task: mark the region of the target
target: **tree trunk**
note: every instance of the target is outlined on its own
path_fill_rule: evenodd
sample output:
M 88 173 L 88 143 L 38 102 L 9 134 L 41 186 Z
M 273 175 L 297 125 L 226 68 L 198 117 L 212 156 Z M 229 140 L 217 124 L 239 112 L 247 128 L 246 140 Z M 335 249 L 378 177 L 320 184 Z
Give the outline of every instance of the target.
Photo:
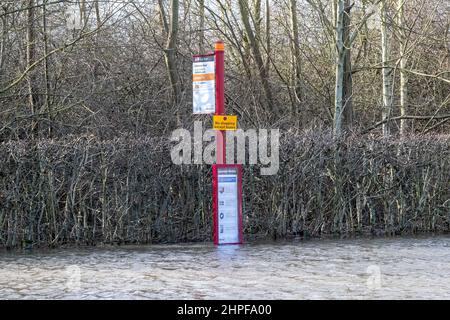
M 0 74 L 4 71 L 2 71 L 4 64 L 4 60 L 6 51 L 5 50 L 5 44 L 8 33 L 7 28 L 7 17 L 8 16 L 4 15 L 0 18 L 1 20 L 2 26 L 1 30 L 0 49 Z
M 45 57 L 43 62 L 44 70 L 45 93 L 44 98 L 44 109 L 46 110 L 48 119 L 48 132 L 50 138 L 52 136 L 52 132 L 53 120 L 51 106 L 49 97 L 50 95 L 50 87 L 48 55 L 48 44 L 47 21 L 47 12 L 46 7 L 48 0 L 43 0 L 42 15 L 42 29 L 43 37 L 44 57 Z
M 382 62 L 382 76 L 383 88 L 382 90 L 383 94 L 383 98 L 382 121 L 391 118 L 393 99 L 393 82 L 392 80 L 393 70 L 391 66 L 391 58 L 390 54 L 391 46 L 390 39 L 391 41 L 391 33 L 390 31 L 387 13 L 387 1 L 385 0 L 380 3 L 381 29 L 381 40 Z M 389 120 L 382 125 L 382 131 L 384 136 L 390 135 Z
M 336 11 L 336 51 L 335 94 L 335 98 L 334 123 L 333 130 L 334 136 L 339 137 L 342 135 L 342 115 L 344 107 L 344 89 L 345 57 L 344 34 L 344 0 L 338 0 Z
M 400 116 L 406 116 L 407 112 L 408 97 L 408 93 L 407 82 L 408 82 L 407 73 L 405 70 L 407 61 L 406 55 L 406 42 L 404 18 L 404 10 L 405 0 L 398 0 L 397 24 L 399 32 L 399 47 L 400 59 L 399 63 L 400 69 Z M 407 119 L 400 119 L 400 135 L 402 136 L 406 133 L 407 127 Z
M 270 9 L 269 0 L 266 0 L 265 7 L 265 23 L 266 43 L 266 50 L 267 56 L 265 68 L 267 74 L 269 74 L 270 66 L 271 43 L 270 28 L 271 25 L 270 20 Z
M 35 33 L 35 5 L 34 0 L 28 0 L 27 19 L 27 33 L 26 56 L 26 63 L 28 68 L 35 62 L 36 58 L 36 53 L 35 44 L 36 40 Z M 37 138 L 38 134 L 38 124 L 35 118 L 35 112 L 38 108 L 39 100 L 36 88 L 37 82 L 36 78 L 36 74 L 33 69 L 28 75 L 28 101 L 31 114 L 31 127 L 30 132 L 32 138 Z
M 254 0 L 254 17 L 253 21 L 255 32 L 255 36 L 258 41 L 261 41 L 262 37 L 261 36 L 261 20 L 262 22 L 261 13 L 261 4 L 262 4 L 261 0 Z
M 167 41 L 166 48 L 164 52 L 166 65 L 168 71 L 168 75 L 170 83 L 172 90 L 172 102 L 174 105 L 178 105 L 180 101 L 180 96 L 179 79 L 178 72 L 176 66 L 177 39 L 178 29 L 179 0 L 170 0 L 170 14 L 169 18 L 170 24 L 168 32 L 168 36 Z M 177 109 L 176 119 L 177 117 L 177 123 L 180 124 L 181 122 L 180 115 Z M 160 11 L 163 12 L 162 6 Z
M 291 39 L 291 52 L 293 72 L 292 84 L 294 89 L 295 97 L 297 102 L 301 101 L 302 94 L 301 89 L 301 61 L 299 41 L 298 21 L 297 14 L 297 0 L 290 0 L 289 5 L 290 5 Z M 297 109 L 292 111 L 296 114 Z
M 101 24 L 101 17 L 100 13 L 99 4 L 98 0 L 95 0 L 94 4 L 95 6 L 95 10 L 96 18 L 97 28 L 100 28 Z
M 205 20 L 205 7 L 204 0 L 199 0 L 199 13 L 200 17 L 199 30 L 200 28 L 199 37 L 199 53 L 204 53 L 204 44 L 205 36 L 204 38 Z
M 87 19 L 86 0 L 80 0 L 80 21 L 81 29 L 85 28 L 86 27 Z
M 166 37 L 169 31 L 169 27 L 163 3 L 163 0 L 158 0 L 158 4 L 160 21 L 163 35 Z
M 332 19 L 331 22 L 333 26 L 336 26 L 337 24 L 337 1 L 335 0 L 331 0 Z
M 345 45 L 344 52 L 344 70 L 343 93 L 343 100 L 344 104 L 343 107 L 342 120 L 343 126 L 347 132 L 348 131 L 352 130 L 353 124 L 353 108 L 352 99 L 353 93 L 352 88 L 353 90 L 351 56 L 350 29 L 351 22 L 350 15 L 351 6 L 350 5 L 350 0 L 346 0 L 344 4 L 345 6 L 344 10 L 345 12 L 343 19 L 344 31 L 344 41 Z
M 242 20 L 247 38 L 248 38 L 253 57 L 257 66 L 259 75 L 263 88 L 267 102 L 269 110 L 273 112 L 274 105 L 270 88 L 268 80 L 260 50 L 254 34 L 250 24 L 248 7 L 247 5 L 247 1 L 243 0 L 239 0 L 239 6 Z

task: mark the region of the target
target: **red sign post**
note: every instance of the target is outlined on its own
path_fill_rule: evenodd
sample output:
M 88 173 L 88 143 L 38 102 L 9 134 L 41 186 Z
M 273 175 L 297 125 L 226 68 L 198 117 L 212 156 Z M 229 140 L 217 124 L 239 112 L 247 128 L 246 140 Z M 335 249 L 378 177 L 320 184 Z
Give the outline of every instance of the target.
M 213 212 L 214 244 L 218 245 L 223 244 L 239 244 L 243 243 L 242 206 L 242 166 L 238 164 L 226 164 L 226 132 L 223 130 L 216 130 L 216 163 L 213 167 Z M 222 40 L 215 43 L 215 80 L 216 90 L 215 94 L 216 102 L 216 106 L 215 115 L 225 115 L 224 75 L 224 44 Z
M 226 164 L 226 130 L 237 130 L 237 116 L 225 115 L 224 74 L 224 45 L 223 41 L 216 41 L 214 53 L 203 55 L 194 55 L 193 60 L 193 114 L 209 114 L 215 112 L 213 123 L 216 130 L 216 162 L 213 166 L 213 207 L 214 241 L 215 245 L 226 244 L 241 244 L 243 240 L 242 209 L 242 166 L 238 164 Z
M 225 107 L 224 84 L 224 43 L 221 41 L 217 41 L 215 44 L 215 62 L 216 98 L 216 108 L 215 115 L 225 115 Z M 226 164 L 226 138 L 225 131 L 221 130 L 216 130 L 216 164 Z

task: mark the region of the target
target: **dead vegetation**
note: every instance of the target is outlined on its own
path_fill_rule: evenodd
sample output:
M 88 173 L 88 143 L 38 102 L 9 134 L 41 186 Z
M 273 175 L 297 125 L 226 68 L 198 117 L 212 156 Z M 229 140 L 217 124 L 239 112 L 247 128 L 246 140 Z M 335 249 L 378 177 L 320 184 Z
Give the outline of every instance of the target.
M 55 140 L 27 141 L 11 141 L 0 145 L 0 247 L 17 247 L 24 243 L 31 243 L 36 246 L 58 246 L 63 244 L 146 243 L 211 240 L 212 224 L 211 195 L 211 168 L 207 165 L 173 166 L 170 157 L 170 143 L 168 138 L 143 137 L 138 139 L 126 137 L 101 142 L 90 136 Z M 350 137 L 344 142 L 333 141 L 330 133 L 308 131 L 303 133 L 287 132 L 282 135 L 280 154 L 280 170 L 276 176 L 260 176 L 257 166 L 244 166 L 244 218 L 245 234 L 273 237 L 302 236 L 373 234 L 392 234 L 426 232 L 445 232 L 450 230 L 450 136 L 417 136 L 402 140 L 375 136 Z

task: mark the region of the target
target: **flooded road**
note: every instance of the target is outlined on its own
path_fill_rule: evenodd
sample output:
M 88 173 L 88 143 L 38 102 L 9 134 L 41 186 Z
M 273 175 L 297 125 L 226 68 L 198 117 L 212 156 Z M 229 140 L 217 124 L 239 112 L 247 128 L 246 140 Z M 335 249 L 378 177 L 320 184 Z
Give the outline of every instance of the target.
M 450 236 L 380 239 L 322 240 L 246 244 L 242 246 L 232 246 L 214 247 L 211 243 L 199 244 L 132 246 L 113 248 L 64 249 L 26 253 L 14 253 L 0 252 L 0 299 L 225 299 L 446 299 L 450 299 Z

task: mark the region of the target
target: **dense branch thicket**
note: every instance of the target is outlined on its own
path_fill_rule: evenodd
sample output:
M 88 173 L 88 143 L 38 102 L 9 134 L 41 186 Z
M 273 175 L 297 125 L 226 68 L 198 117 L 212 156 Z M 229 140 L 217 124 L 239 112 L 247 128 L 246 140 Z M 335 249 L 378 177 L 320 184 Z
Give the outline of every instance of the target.
M 105 141 L 86 136 L 59 140 L 8 142 L 0 145 L 0 246 L 14 247 L 24 242 L 40 245 L 115 243 L 145 243 L 210 240 L 212 224 L 211 203 L 211 166 L 174 166 L 170 159 L 169 143 L 167 139 L 144 137 L 137 139 L 128 137 Z M 450 139 L 449 135 L 412 137 L 408 139 L 380 139 L 373 136 L 351 137 L 345 142 L 335 142 L 330 133 L 309 131 L 304 133 L 286 132 L 282 137 L 280 155 L 281 161 L 279 174 L 272 176 L 260 176 L 258 166 L 244 166 L 244 224 L 246 237 L 256 236 L 283 237 L 291 235 L 316 236 L 327 234 L 394 234 L 423 232 L 445 232 L 450 230 Z

